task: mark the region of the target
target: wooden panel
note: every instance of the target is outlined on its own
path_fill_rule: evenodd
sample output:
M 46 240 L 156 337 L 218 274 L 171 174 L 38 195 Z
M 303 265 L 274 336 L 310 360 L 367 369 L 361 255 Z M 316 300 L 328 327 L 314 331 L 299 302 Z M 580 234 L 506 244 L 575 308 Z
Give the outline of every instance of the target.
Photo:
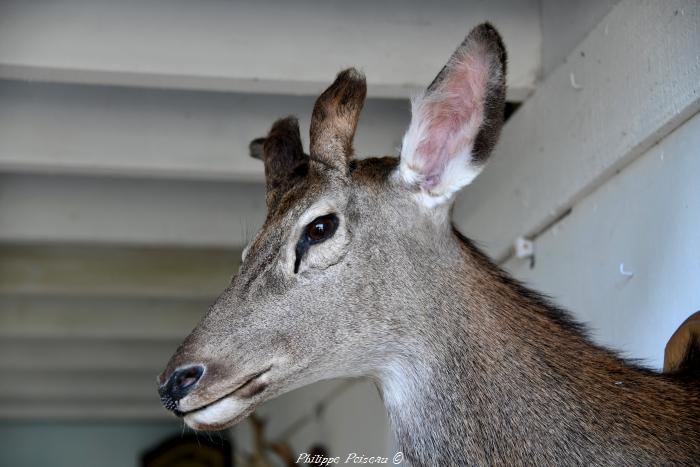
M 161 371 L 182 340 L 178 339 L 170 341 L 162 340 L 153 341 L 132 339 L 124 340 L 97 338 L 66 339 L 45 337 L 39 338 L 17 338 L 3 337 L 0 341 L 0 369 L 10 371 L 26 369 L 53 371 L 65 370 L 70 371 L 112 370 L 121 371 L 150 372 L 155 375 Z
M 148 248 L 136 248 L 16 245 L 0 245 L 0 293 L 52 295 L 117 296 L 172 299 L 176 298 L 212 300 L 227 286 L 240 261 L 240 252 L 235 250 L 215 250 Z
M 455 208 L 455 219 L 462 231 L 483 244 L 492 257 L 500 261 L 506 257 L 515 238 L 535 234 L 565 212 L 574 204 L 700 109 L 700 62 L 697 58 L 700 30 L 697 26 L 700 15 L 700 3 L 688 0 L 676 0 L 663 2 L 630 0 L 620 2 L 569 56 L 538 88 L 536 92 L 511 118 L 504 129 L 501 140 L 484 172 L 462 195 Z
M 5 402 L 0 400 L 0 419 L 43 420 L 83 420 L 87 419 L 110 420 L 142 420 L 163 419 L 174 420 L 174 416 L 156 403 L 144 402 L 137 403 L 133 401 L 111 402 L 100 401 L 48 402 L 33 401 L 29 402 Z
M 626 355 L 641 359 L 655 368 L 662 368 L 664 345 L 675 330 L 687 317 L 700 308 L 700 259 L 700 184 L 696 181 L 700 170 L 700 114 L 698 114 L 604 185 L 577 204 L 571 214 L 535 240 L 536 267 L 530 269 L 528 260 L 510 259 L 506 265 L 516 276 L 551 295 L 560 303 L 573 311 L 578 318 L 591 324 L 594 336 L 598 341 L 624 351 Z
M 19 404 L 31 401 L 39 403 L 44 402 L 68 403 L 72 402 L 123 402 L 150 403 L 156 407 L 160 406 L 156 380 L 158 373 L 111 370 L 107 371 L 97 370 L 86 372 L 61 370 L 56 371 L 14 370 L 11 378 L 4 378 L 0 387 L 0 401 L 5 404 L 15 402 Z
M 604 17 L 619 0 L 570 0 L 562 2 L 561 0 L 541 0 L 542 58 L 542 76 L 546 76 L 564 61 L 569 54 Z
M 249 157 L 248 147 L 250 140 L 266 134 L 274 121 L 281 117 L 292 114 L 298 116 L 304 140 L 308 141 L 308 125 L 315 97 L 305 97 L 164 91 L 90 86 L 53 85 L 0 80 L 0 171 L 54 173 L 68 173 L 185 179 L 263 182 L 263 163 Z M 409 121 L 409 104 L 407 100 L 369 99 L 359 123 L 355 147 L 359 155 L 394 154 Z
M 373 1 L 345 2 L 336 0 L 320 3 L 310 0 L 292 2 L 278 1 L 199 2 L 133 1 L 124 2 L 64 0 L 33 2 L 3 2 L 0 6 L 0 76 L 7 78 L 181 89 L 218 90 L 283 94 L 318 94 L 340 69 L 353 65 L 363 68 L 369 77 L 369 95 L 380 97 L 407 97 L 430 82 L 471 27 L 485 20 L 493 21 L 502 31 L 511 50 L 510 97 L 520 100 L 531 91 L 539 65 L 539 6 L 536 0 L 495 0 L 490 2 L 445 0 L 438 2 Z
M 0 175 L 0 242 L 45 242 L 94 243 L 124 245 L 186 246 L 221 248 L 242 248 L 262 223 L 266 213 L 264 188 L 261 184 L 123 179 L 61 176 L 17 175 Z
M 171 341 L 184 338 L 194 327 L 205 313 L 212 302 L 211 299 L 197 300 L 149 299 L 98 297 L 83 297 L 0 295 L 0 338 L 36 338 L 95 339 Z

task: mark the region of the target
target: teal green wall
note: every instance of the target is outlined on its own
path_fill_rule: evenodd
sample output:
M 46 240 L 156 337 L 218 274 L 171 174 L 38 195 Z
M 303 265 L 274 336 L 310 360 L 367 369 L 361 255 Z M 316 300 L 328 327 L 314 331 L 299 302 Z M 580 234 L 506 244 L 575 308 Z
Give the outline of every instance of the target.
M 23 467 L 127 467 L 138 466 L 141 453 L 169 436 L 182 433 L 182 425 L 176 420 L 165 422 L 112 422 L 108 423 L 92 422 L 0 422 L 0 466 Z

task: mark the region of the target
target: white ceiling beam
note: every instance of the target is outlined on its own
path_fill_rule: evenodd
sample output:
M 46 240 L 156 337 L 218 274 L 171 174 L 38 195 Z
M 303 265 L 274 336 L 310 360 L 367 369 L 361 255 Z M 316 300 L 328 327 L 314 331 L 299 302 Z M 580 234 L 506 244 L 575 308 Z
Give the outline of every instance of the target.
M 265 135 L 276 119 L 292 114 L 299 118 L 303 139 L 308 143 L 308 125 L 314 102 L 312 97 L 179 92 L 107 87 L 56 85 L 0 81 L 0 171 L 39 173 L 58 173 L 207 180 L 260 182 L 264 180 L 263 164 L 249 156 L 248 145 L 252 139 Z M 358 155 L 376 155 L 395 154 L 409 120 L 409 101 L 369 99 L 360 120 L 355 144 Z
M 0 340 L 0 369 L 4 371 L 25 370 L 29 369 L 55 371 L 63 370 L 70 371 L 102 371 L 111 370 L 120 371 L 151 372 L 155 375 L 163 369 L 168 360 L 183 339 L 169 340 L 120 340 L 100 338 L 85 339 L 41 338 L 15 338 L 5 337 Z
M 560 217 L 577 202 L 626 165 L 644 152 L 700 109 L 700 62 L 698 58 L 700 3 L 690 0 L 639 3 L 633 0 L 625 0 L 616 5 L 571 53 L 566 60 L 539 85 L 536 93 L 522 105 L 507 123 L 492 157 L 483 172 L 458 200 L 454 211 L 455 221 L 464 233 L 480 242 L 492 257 L 500 261 L 508 256 L 516 237 L 535 235 Z
M 451 52 L 473 26 L 484 21 L 491 21 L 502 31 L 510 53 L 509 93 L 511 100 L 522 100 L 533 88 L 540 61 L 539 3 L 535 0 L 408 2 L 396 0 L 384 2 L 303 1 L 243 2 L 124 2 L 65 0 L 58 2 L 3 2 L 0 6 L 0 77 L 26 80 L 183 89 L 317 95 L 340 69 L 355 65 L 365 70 L 369 80 L 369 95 L 375 97 L 406 97 L 430 83 Z
M 177 311 L 183 321 L 179 325 L 189 321 L 190 310 L 200 308 L 204 302 L 213 300 L 228 284 L 240 261 L 240 251 L 215 249 L 133 248 L 69 246 L 2 245 L 0 249 L 0 294 L 25 295 L 55 295 L 84 296 L 98 298 L 107 297 L 154 298 L 196 300 L 194 304 L 185 303 L 178 306 Z M 4 298 L 8 317 L 14 314 L 20 320 L 22 311 L 26 308 L 17 298 Z M 100 304 L 88 300 L 75 305 L 74 313 L 85 315 Z M 132 302 L 133 310 L 151 308 L 153 313 L 159 312 L 155 301 Z M 57 300 L 51 305 L 47 299 L 42 306 L 52 307 L 59 311 L 70 308 L 70 303 Z M 120 302 L 116 301 L 111 304 L 105 301 L 105 317 L 110 311 L 119 312 Z M 167 336 L 177 328 L 162 331 Z M 89 328 L 92 324 L 82 323 Z
M 10 378 L 3 378 L 3 382 L 0 386 L 0 401 L 6 403 L 10 401 L 18 402 L 27 401 L 53 401 L 57 402 L 80 401 L 98 401 L 143 402 L 150 403 L 157 407 L 160 406 L 156 380 L 159 372 L 139 372 L 114 370 L 106 371 L 96 370 L 87 372 L 77 371 L 51 371 L 15 370 Z
M 175 421 L 174 416 L 168 412 L 157 403 L 126 401 L 122 402 L 104 401 L 40 401 L 32 400 L 24 402 L 12 401 L 8 402 L 0 401 L 0 419 L 57 420 L 83 420 L 87 419 L 96 420 L 137 420 L 170 419 Z
M 106 297 L 75 297 L 0 295 L 0 338 L 41 338 L 143 340 L 173 340 L 182 339 L 190 332 L 205 313 L 212 301 L 208 300 L 138 299 L 122 299 Z
M 0 174 L 0 242 L 37 242 L 102 243 L 120 245 L 187 246 L 219 248 L 242 248 L 262 224 L 266 213 L 264 188 L 262 184 L 246 184 L 230 182 L 179 181 L 61 176 Z
M 540 0 L 542 40 L 542 76 L 545 77 L 565 60 L 568 55 L 609 12 L 610 10 L 620 0 L 571 0 L 567 1 L 555 0 Z

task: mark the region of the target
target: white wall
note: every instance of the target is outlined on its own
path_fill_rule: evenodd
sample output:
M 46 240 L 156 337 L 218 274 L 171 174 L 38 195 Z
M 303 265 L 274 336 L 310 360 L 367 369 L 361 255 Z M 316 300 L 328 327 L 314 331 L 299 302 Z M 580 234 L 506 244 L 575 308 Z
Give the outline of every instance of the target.
M 696 180 L 700 170 L 700 113 L 696 115 L 588 196 L 575 205 L 571 214 L 553 226 L 535 240 L 535 266 L 530 268 L 530 259 L 511 258 L 505 265 L 515 276 L 550 295 L 559 303 L 573 312 L 577 318 L 589 324 L 596 341 L 621 351 L 628 356 L 641 359 L 650 366 L 659 370 L 663 365 L 663 352 L 665 344 L 675 330 L 691 314 L 700 308 L 700 185 Z
M 545 77 L 564 61 L 569 54 L 591 31 L 620 0 L 540 0 L 540 14 L 542 34 L 542 48 L 541 52 L 542 72 L 541 76 Z

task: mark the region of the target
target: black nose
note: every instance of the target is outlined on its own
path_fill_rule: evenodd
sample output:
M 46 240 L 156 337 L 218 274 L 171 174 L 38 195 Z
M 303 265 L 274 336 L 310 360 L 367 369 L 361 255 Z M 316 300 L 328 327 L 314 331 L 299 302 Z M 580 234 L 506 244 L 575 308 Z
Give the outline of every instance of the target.
M 177 402 L 191 392 L 203 375 L 205 368 L 203 365 L 192 365 L 174 371 L 170 376 L 167 382 L 159 388 L 159 392 L 161 400 L 166 409 L 177 413 Z

